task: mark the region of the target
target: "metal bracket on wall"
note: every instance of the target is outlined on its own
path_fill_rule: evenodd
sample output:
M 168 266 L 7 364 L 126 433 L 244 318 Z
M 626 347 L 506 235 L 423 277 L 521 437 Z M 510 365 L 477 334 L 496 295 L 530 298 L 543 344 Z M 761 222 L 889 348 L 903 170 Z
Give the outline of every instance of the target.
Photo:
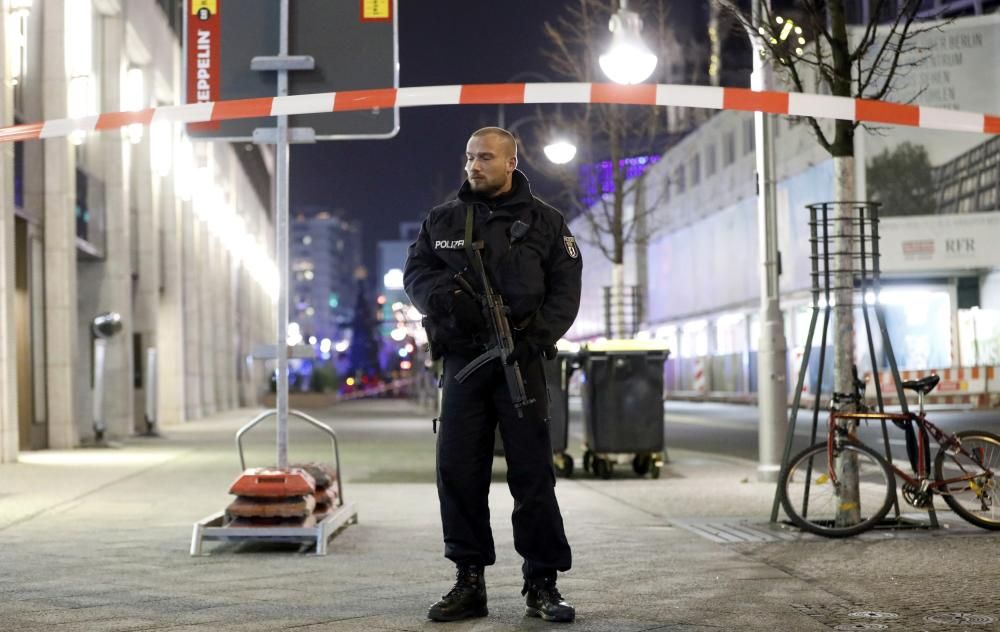
M 251 59 L 251 70 L 258 71 L 303 70 L 313 70 L 315 67 L 315 60 L 313 56 L 309 55 L 287 55 L 285 56 L 256 56 Z

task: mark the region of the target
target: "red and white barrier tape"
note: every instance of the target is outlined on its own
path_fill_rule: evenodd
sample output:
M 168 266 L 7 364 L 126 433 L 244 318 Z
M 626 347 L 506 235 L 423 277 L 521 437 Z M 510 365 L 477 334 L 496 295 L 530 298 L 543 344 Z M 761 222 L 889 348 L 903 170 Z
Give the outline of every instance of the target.
M 644 84 L 632 86 L 601 83 L 511 83 L 432 86 L 338 92 L 233 100 L 151 108 L 134 112 L 114 112 L 74 119 L 59 119 L 0 128 L 0 142 L 5 142 L 63 137 L 77 131 L 87 132 L 112 130 L 135 124 L 147 125 L 160 121 L 192 123 L 272 116 L 363 110 L 375 108 L 486 104 L 595 103 L 693 107 L 724 110 L 759 111 L 775 114 L 858 121 L 952 131 L 1000 134 L 1000 116 L 880 101 L 811 94 L 672 84 Z
M 343 401 L 366 398 L 402 390 L 413 385 L 415 381 L 413 377 L 394 380 L 388 383 L 382 383 L 377 386 L 364 389 L 359 389 L 346 393 L 338 394 L 336 400 Z
M 926 401 L 931 404 L 969 404 L 981 407 L 991 407 L 996 396 L 1000 395 L 1000 373 L 995 366 L 978 366 L 974 367 L 957 367 L 922 370 L 903 370 L 898 372 L 902 381 L 915 380 L 934 374 L 941 378 L 936 388 L 927 395 Z M 894 402 L 897 396 L 891 372 L 882 370 L 879 375 L 883 397 Z M 909 391 L 906 398 L 915 402 L 917 398 L 915 393 Z M 875 397 L 875 389 L 868 389 L 868 395 L 870 399 Z M 871 380 L 871 372 L 865 372 L 865 381 Z

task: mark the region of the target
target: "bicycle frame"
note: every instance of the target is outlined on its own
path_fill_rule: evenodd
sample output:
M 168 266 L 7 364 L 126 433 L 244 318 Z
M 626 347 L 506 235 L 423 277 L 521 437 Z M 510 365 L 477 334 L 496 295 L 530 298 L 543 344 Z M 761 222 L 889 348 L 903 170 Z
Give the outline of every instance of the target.
M 916 433 L 918 442 L 918 453 L 916 477 L 911 476 L 895 465 L 890 456 L 888 463 L 892 470 L 907 483 L 922 490 L 940 494 L 946 493 L 949 485 L 974 479 L 978 473 L 973 473 L 963 477 L 940 480 L 930 479 L 930 464 L 925 462 L 925 437 L 929 434 L 939 446 L 953 454 L 961 454 L 967 457 L 984 471 L 992 475 L 992 471 L 984 465 L 980 451 L 969 451 L 962 447 L 960 440 L 953 434 L 945 432 L 927 419 L 920 397 L 920 413 L 849 412 L 831 411 L 828 422 L 828 439 L 827 446 L 828 474 L 836 485 L 835 450 L 846 440 L 858 445 L 865 445 L 854 433 L 850 432 L 837 421 L 868 421 L 916 423 L 921 432 Z

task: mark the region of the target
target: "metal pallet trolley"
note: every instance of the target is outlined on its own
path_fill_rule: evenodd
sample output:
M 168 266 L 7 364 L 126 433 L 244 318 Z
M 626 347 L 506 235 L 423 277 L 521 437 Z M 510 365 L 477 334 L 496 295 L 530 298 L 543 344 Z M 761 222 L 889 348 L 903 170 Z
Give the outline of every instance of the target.
M 202 555 L 203 540 L 219 540 L 231 542 L 253 541 L 298 542 L 315 541 L 315 555 L 327 555 L 327 541 L 339 530 L 347 525 L 357 523 L 357 511 L 354 503 L 346 502 L 343 496 L 340 473 L 339 449 L 336 434 L 332 428 L 310 416 L 296 410 L 289 410 L 289 416 L 297 417 L 329 435 L 333 446 L 333 463 L 337 476 L 338 506 L 314 526 L 308 527 L 231 527 L 225 511 L 219 511 L 194 524 L 190 552 L 192 556 Z M 240 459 L 241 472 L 246 470 L 242 441 L 243 435 L 263 420 L 278 413 L 272 409 L 258 415 L 239 430 L 235 436 Z

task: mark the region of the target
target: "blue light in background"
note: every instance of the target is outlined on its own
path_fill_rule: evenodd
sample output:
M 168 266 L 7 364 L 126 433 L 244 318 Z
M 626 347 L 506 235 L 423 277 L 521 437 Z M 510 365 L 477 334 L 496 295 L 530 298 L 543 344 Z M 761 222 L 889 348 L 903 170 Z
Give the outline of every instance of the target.
M 598 163 L 581 165 L 579 175 L 581 201 L 587 208 L 600 200 L 602 196 L 614 192 L 614 187 L 612 165 L 612 161 L 606 160 Z M 650 167 L 660 160 L 660 156 L 656 155 L 649 156 L 638 156 L 621 159 L 620 164 L 625 172 L 625 179 L 630 180 L 641 175 Z

